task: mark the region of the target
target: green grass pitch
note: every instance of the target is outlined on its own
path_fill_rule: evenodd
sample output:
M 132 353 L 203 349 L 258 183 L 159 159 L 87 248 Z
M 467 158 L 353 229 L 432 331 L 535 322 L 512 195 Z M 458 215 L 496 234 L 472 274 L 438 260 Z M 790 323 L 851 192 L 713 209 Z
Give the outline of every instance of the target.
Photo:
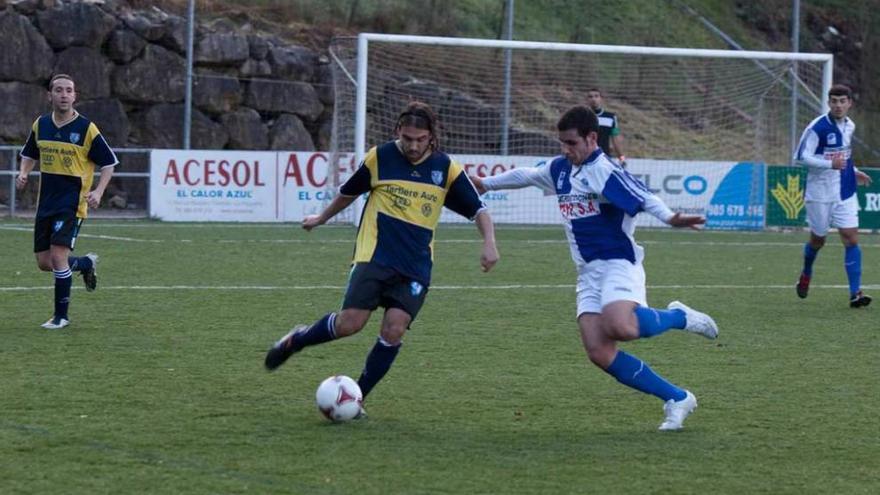
M 681 432 L 661 433 L 662 402 L 624 387 L 586 361 L 575 324 L 574 270 L 561 227 L 497 227 L 501 260 L 493 273 L 480 273 L 478 236 L 474 227 L 441 226 L 437 236 L 433 287 L 390 373 L 368 398 L 369 421 L 335 425 L 324 420 L 314 406 L 314 390 L 322 379 L 337 372 L 356 378 L 377 333 L 377 317 L 359 335 L 304 351 L 272 374 L 261 367 L 266 348 L 295 323 L 309 323 L 341 303 L 355 231 L 350 227 L 324 227 L 308 235 L 296 225 L 166 224 L 144 221 L 87 221 L 76 253 L 99 252 L 99 290 L 87 294 L 78 276 L 74 283 L 70 328 L 52 333 L 38 326 L 51 316 L 51 275 L 36 270 L 29 221 L 0 220 L 0 490 L 4 493 L 225 493 L 369 494 L 724 493 L 875 493 L 880 483 L 880 387 L 877 380 L 880 351 L 880 308 L 849 309 L 840 241 L 832 236 L 817 260 L 811 297 L 800 301 L 794 292 L 805 234 L 642 231 L 636 237 L 645 246 L 649 304 L 662 307 L 675 298 L 713 315 L 722 331 L 717 342 L 675 331 L 622 345 L 672 381 L 693 390 L 700 404 Z M 880 237 L 862 237 L 865 291 L 880 297 Z

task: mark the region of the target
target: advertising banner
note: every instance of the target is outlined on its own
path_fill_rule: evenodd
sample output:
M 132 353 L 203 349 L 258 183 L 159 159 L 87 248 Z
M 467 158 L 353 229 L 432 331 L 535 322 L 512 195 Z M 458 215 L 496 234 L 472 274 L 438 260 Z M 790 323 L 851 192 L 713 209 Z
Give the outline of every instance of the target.
M 857 191 L 859 198 L 860 211 L 859 218 L 860 228 L 867 229 L 880 230 L 880 170 L 874 169 L 862 168 L 861 170 L 870 176 L 872 180 L 872 184 L 867 187 L 859 187 Z
M 273 221 L 278 218 L 281 207 L 278 194 L 277 169 L 277 153 L 198 150 L 153 150 L 151 155 L 150 200 L 150 216 L 162 220 L 185 221 L 229 221 L 258 222 Z
M 782 227 L 806 227 L 806 218 L 805 203 L 803 198 L 806 181 L 806 168 L 802 167 L 780 166 L 769 166 L 767 173 L 768 180 L 767 203 L 767 226 Z M 859 216 L 859 226 L 863 229 L 880 229 L 880 170 L 865 168 L 859 169 L 872 177 L 872 186 L 858 186 L 857 193 L 860 209 Z
M 627 170 L 641 181 L 674 211 L 685 214 L 706 216 L 706 229 L 750 230 L 763 228 L 764 206 L 764 172 L 763 165 L 749 163 L 630 159 Z M 637 226 L 664 226 L 663 222 L 648 214 L 642 214 L 637 217 Z
M 354 153 L 336 154 L 337 163 L 331 164 L 331 153 L 315 152 L 278 152 L 279 190 L 281 209 L 277 221 L 290 222 L 299 222 L 306 216 L 318 213 L 332 201 L 340 184 L 344 183 L 354 172 L 357 167 Z M 354 222 L 356 217 L 355 204 L 342 214 L 336 220 Z M 339 172 L 334 176 L 329 172 L 335 168 Z
M 806 177 L 806 169 L 802 167 L 780 166 L 768 166 L 767 171 L 768 190 L 767 195 L 767 226 L 786 227 L 802 227 L 806 225 L 806 215 L 804 199 L 804 193 Z
M 153 218 L 170 221 L 298 222 L 308 215 L 318 213 L 334 198 L 339 184 L 348 179 L 358 166 L 352 153 L 333 155 L 321 152 L 276 152 L 188 150 L 156 150 L 151 153 L 150 213 Z M 754 229 L 763 227 L 764 203 L 763 166 L 746 163 L 630 159 L 628 170 L 676 212 L 707 216 L 707 228 L 724 229 Z M 489 192 L 483 197 L 496 223 L 559 224 L 560 218 L 556 197 L 533 186 L 521 189 Z M 468 175 L 491 176 L 522 167 L 546 166 L 551 158 L 529 156 L 453 155 Z M 639 226 L 665 226 L 662 222 L 647 214 L 636 217 Z M 336 219 L 354 222 L 360 213 L 356 203 Z M 468 221 L 445 208 L 440 221 L 453 223 Z

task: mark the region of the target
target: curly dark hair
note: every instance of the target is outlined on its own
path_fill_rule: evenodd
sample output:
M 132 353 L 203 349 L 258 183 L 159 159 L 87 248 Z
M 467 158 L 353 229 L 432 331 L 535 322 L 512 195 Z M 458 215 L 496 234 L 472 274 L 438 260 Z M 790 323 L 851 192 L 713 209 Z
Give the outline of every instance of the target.
M 431 135 L 430 145 L 431 149 L 435 151 L 439 150 L 440 144 L 439 138 L 440 126 L 438 119 L 434 111 L 427 103 L 416 101 L 412 101 L 407 106 L 399 115 L 395 128 L 395 133 L 399 131 L 402 127 L 412 127 L 429 131 Z

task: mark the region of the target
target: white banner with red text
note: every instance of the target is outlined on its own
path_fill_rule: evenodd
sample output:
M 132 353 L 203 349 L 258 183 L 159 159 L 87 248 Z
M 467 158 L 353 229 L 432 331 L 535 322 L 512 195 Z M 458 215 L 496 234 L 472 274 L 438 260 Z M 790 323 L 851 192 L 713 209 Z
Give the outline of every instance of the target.
M 156 219 L 175 221 L 297 222 L 325 207 L 336 193 L 337 185 L 348 179 L 357 167 L 352 153 L 334 155 L 337 165 L 331 167 L 331 154 L 323 152 L 281 152 L 186 150 L 154 150 L 151 154 L 150 213 Z M 764 226 L 764 166 L 747 163 L 630 159 L 627 171 L 639 179 L 674 211 L 707 217 L 707 227 L 722 229 L 755 229 Z M 496 223 L 558 224 L 561 213 L 555 196 L 531 187 L 522 189 L 490 192 L 483 196 Z M 493 176 L 518 167 L 545 166 L 551 158 L 543 157 L 476 155 L 453 155 L 469 175 Z M 637 217 L 639 226 L 662 226 L 662 222 L 647 214 Z M 451 223 L 468 221 L 445 209 L 440 221 Z M 338 168 L 338 174 L 327 173 Z

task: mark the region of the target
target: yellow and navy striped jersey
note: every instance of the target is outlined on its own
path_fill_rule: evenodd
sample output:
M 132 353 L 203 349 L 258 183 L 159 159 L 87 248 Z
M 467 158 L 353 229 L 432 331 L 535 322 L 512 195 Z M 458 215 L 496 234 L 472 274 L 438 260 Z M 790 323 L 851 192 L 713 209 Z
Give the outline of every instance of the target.
M 433 246 L 434 232 L 444 206 L 471 220 L 485 207 L 461 166 L 444 153 L 434 152 L 415 165 L 401 152 L 395 140 L 370 149 L 358 170 L 340 188 L 340 194 L 354 196 L 369 192 L 359 229 L 353 262 L 373 262 L 393 269 L 427 286 L 430 282 L 433 259 Z
M 33 124 L 28 138 L 21 152 L 21 156 L 40 162 L 40 181 L 37 217 L 44 217 L 67 211 L 75 211 L 78 218 L 85 218 L 87 214 L 87 197 L 92 185 L 96 165 L 102 168 L 114 166 L 119 162 L 94 123 L 78 114 L 70 121 L 57 127 L 50 113 L 38 118 Z

